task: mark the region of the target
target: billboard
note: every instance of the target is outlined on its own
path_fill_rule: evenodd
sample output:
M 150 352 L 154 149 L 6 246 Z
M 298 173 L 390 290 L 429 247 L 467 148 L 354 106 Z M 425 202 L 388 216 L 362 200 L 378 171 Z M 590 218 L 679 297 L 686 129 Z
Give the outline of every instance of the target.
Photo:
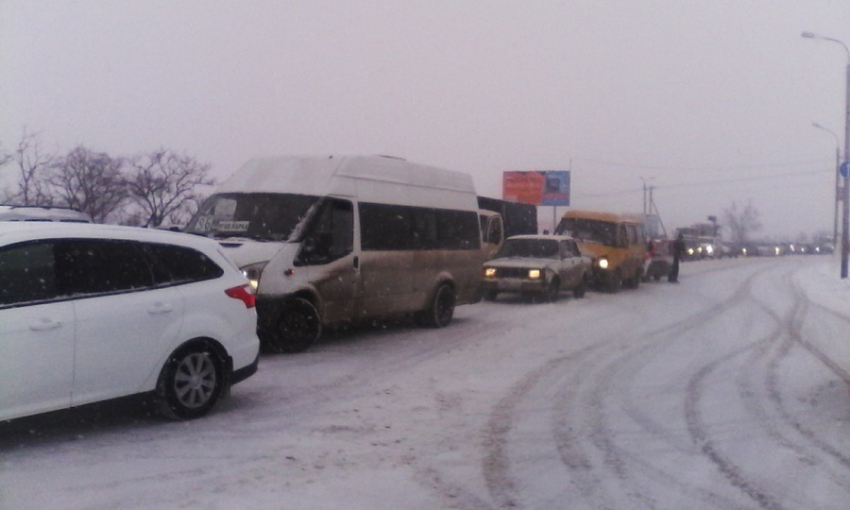
M 570 171 L 504 171 L 503 176 L 503 199 L 509 201 L 535 205 L 554 206 L 570 206 Z

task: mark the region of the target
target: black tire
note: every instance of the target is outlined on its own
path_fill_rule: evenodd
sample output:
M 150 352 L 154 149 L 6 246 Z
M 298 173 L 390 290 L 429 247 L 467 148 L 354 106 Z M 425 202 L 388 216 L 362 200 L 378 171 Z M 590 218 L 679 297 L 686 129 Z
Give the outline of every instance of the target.
M 486 290 L 484 293 L 484 299 L 487 301 L 494 301 L 496 300 L 498 295 L 498 291 L 494 290 Z
M 605 283 L 607 283 L 607 290 L 611 293 L 616 293 L 620 291 L 623 286 L 623 280 L 619 269 L 612 272 L 609 276 L 609 280 Z
M 545 288 L 543 297 L 546 302 L 552 303 L 557 302 L 560 296 L 560 282 L 558 278 L 554 278 Z
M 582 276 L 581 280 L 577 286 L 573 290 L 573 297 L 579 299 L 585 296 L 588 284 L 586 276 Z
M 453 287 L 448 284 L 441 284 L 437 289 L 428 308 L 420 313 L 421 320 L 422 324 L 428 327 L 441 328 L 448 326 L 452 319 L 456 302 L 456 299 Z
M 629 288 L 634 289 L 635 289 L 639 288 L 642 278 L 642 272 L 638 269 L 633 276 L 630 281 Z
M 262 336 L 263 341 L 271 351 L 279 353 L 296 353 L 305 351 L 315 343 L 321 335 L 322 329 L 322 322 L 317 309 L 312 303 L 302 298 L 293 298 L 284 303 L 271 330 L 265 332 Z
M 198 343 L 175 351 L 168 359 L 161 372 L 155 392 L 155 397 L 160 413 L 170 419 L 185 420 L 201 417 L 210 411 L 222 394 L 225 383 L 224 363 L 219 356 L 208 344 Z

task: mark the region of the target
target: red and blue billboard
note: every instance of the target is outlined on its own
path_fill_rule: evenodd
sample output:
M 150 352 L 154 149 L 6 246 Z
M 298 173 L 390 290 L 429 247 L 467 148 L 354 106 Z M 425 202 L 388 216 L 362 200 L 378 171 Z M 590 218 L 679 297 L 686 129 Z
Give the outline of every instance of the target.
M 554 171 L 504 171 L 503 176 L 503 199 L 509 201 L 535 205 L 552 206 L 570 206 L 570 171 L 556 170 Z

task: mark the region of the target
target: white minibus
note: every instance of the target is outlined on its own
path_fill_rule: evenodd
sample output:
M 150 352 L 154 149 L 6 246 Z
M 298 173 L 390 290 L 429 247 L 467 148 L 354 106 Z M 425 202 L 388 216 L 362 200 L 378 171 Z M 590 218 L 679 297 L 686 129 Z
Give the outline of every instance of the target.
M 444 328 L 452 319 L 455 305 L 480 301 L 480 273 L 483 260 L 476 195 L 470 175 L 383 156 L 341 156 L 332 155 L 253 158 L 220 186 L 186 226 L 186 231 L 216 238 L 257 288 L 258 333 L 267 346 L 277 352 L 296 352 L 305 350 L 320 337 L 324 325 L 413 313 L 425 324 Z

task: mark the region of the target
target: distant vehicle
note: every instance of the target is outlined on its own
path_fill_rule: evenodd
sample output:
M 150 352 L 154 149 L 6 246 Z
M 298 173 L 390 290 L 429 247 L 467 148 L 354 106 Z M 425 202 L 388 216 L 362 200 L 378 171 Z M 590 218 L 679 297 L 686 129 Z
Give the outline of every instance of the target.
M 644 230 L 644 221 L 642 216 L 593 211 L 571 210 L 565 213 L 555 232 L 558 235 L 569 235 L 576 240 L 582 253 L 591 256 L 593 261 L 593 281 L 598 286 L 616 293 L 622 286 L 637 288 L 643 276 L 647 242 Z
M 488 197 L 479 196 L 477 197 L 479 208 L 491 211 L 498 213 L 502 216 L 504 225 L 504 236 L 509 237 L 520 235 L 538 235 L 537 206 L 531 204 L 527 204 L 497 199 Z
M 571 290 L 576 298 L 583 297 L 592 276 L 592 262 L 590 257 L 581 255 L 575 239 L 565 236 L 539 235 L 510 237 L 493 260 L 486 262 L 483 266 L 484 275 L 483 286 L 486 300 L 494 300 L 501 292 L 518 293 L 528 299 L 539 297 L 551 302 L 557 300 L 561 290 Z
M 75 209 L 58 207 L 0 205 L 0 221 L 28 221 L 86 223 L 92 223 L 91 216 Z
M 207 413 L 232 385 L 252 375 L 257 369 L 259 346 L 253 288 L 211 240 L 176 233 L 128 227 L 82 224 L 0 222 L 0 421 L 142 393 L 151 393 L 162 415 L 177 419 L 192 419 Z
M 383 156 L 295 156 L 252 159 L 221 185 L 186 226 L 186 231 L 215 238 L 256 286 L 260 337 L 272 351 L 296 352 L 308 349 L 320 336 L 324 325 L 414 313 L 423 324 L 443 328 L 452 321 L 455 305 L 480 301 L 481 235 L 476 194 L 470 175 Z

